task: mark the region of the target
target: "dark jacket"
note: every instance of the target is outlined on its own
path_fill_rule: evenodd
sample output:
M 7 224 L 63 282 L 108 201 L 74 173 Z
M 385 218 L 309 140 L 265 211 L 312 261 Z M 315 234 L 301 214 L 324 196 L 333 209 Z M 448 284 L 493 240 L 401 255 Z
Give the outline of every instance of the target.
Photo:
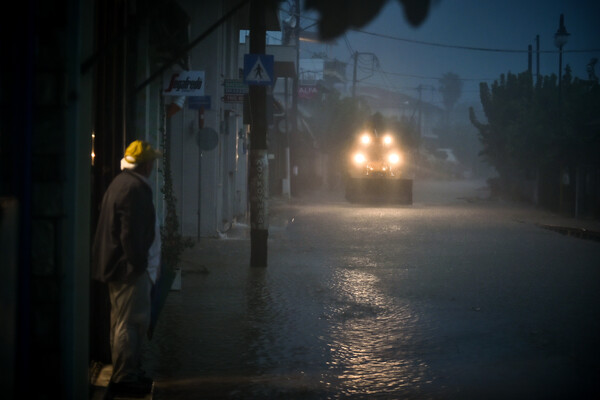
M 140 177 L 127 170 L 125 170 L 114 178 L 104 195 L 92 250 L 92 278 L 104 282 L 131 282 L 147 270 L 148 263 L 148 253 L 154 239 L 155 231 L 155 211 L 152 198 L 152 190 Z

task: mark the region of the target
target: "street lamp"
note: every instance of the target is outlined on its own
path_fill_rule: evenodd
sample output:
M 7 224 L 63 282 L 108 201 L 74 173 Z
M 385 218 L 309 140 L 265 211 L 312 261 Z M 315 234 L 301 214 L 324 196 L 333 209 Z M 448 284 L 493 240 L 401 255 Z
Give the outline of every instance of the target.
M 558 107 L 559 129 L 563 130 L 562 129 L 562 101 L 561 97 L 562 81 L 562 48 L 566 43 L 570 34 L 566 31 L 564 24 L 564 16 L 562 13 L 560 16 L 559 27 L 555 34 L 554 39 L 554 44 L 559 50 L 558 92 Z M 562 164 L 561 162 L 560 171 L 559 202 L 559 210 L 563 211 L 562 210 L 563 206 L 563 184 L 564 186 L 563 177 L 564 173 Z
M 563 47 L 567 42 L 568 38 L 570 34 L 566 30 L 564 23 L 564 16 L 562 13 L 560 16 L 559 27 L 554 36 L 554 42 L 555 46 L 559 49 L 559 63 L 558 80 L 559 78 L 558 87 L 559 111 L 560 113 L 561 97 L 562 75 L 562 51 Z

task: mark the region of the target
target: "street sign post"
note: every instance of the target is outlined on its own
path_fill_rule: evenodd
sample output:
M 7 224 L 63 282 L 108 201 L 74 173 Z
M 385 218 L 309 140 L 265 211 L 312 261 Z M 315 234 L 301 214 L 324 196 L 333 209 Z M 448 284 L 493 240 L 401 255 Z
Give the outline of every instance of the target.
M 274 76 L 274 56 L 265 54 L 244 54 L 244 82 L 248 85 L 252 85 L 269 86 L 273 84 Z
M 248 93 L 249 91 L 248 85 L 244 83 L 242 79 L 224 79 L 224 95 L 223 99 L 225 103 L 243 103 L 244 95 Z
M 272 84 L 274 75 L 274 67 L 273 56 L 264 54 L 266 46 L 266 0 L 250 0 L 250 11 L 249 15 L 250 27 L 250 54 L 244 55 L 244 82 L 250 86 L 248 98 L 251 105 L 250 142 L 248 181 L 248 190 L 250 214 L 250 267 L 267 267 L 268 211 L 268 162 L 266 158 L 267 152 L 267 131 L 268 125 L 266 112 L 267 104 L 267 86 Z
M 191 96 L 189 97 L 188 98 L 188 109 L 198 110 L 202 108 L 205 110 L 210 110 L 211 108 L 211 96 Z

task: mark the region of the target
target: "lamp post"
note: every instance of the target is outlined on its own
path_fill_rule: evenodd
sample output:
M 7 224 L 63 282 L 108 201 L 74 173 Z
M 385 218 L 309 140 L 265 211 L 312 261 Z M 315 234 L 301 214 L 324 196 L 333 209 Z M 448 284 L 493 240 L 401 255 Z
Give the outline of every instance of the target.
M 558 107 L 559 129 L 562 129 L 562 100 L 561 96 L 562 84 L 562 50 L 568 39 L 569 34 L 564 25 L 564 15 L 560 14 L 559 27 L 554 36 L 554 44 L 559 50 L 559 60 L 558 83 Z M 564 176 L 563 166 L 561 162 L 559 174 L 559 210 L 562 211 L 563 205 L 564 192 L 563 187 L 565 183 L 563 180 Z
M 558 92 L 559 110 L 560 114 L 561 100 L 562 74 L 562 51 L 563 47 L 567 42 L 569 35 L 570 35 L 567 31 L 564 24 L 564 14 L 560 15 L 559 27 L 554 36 L 554 42 L 555 46 L 559 49 L 559 59 L 558 82 Z

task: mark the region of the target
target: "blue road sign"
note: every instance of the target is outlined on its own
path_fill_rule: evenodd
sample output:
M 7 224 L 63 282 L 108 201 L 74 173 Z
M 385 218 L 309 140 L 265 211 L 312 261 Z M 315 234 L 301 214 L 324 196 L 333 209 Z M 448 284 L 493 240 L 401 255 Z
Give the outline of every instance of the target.
M 264 85 L 268 86 L 273 84 L 274 76 L 274 56 L 265 54 L 244 54 L 244 82 L 248 85 Z
M 202 107 L 206 110 L 210 110 L 211 108 L 211 96 L 189 96 L 188 99 L 188 109 L 199 109 Z

